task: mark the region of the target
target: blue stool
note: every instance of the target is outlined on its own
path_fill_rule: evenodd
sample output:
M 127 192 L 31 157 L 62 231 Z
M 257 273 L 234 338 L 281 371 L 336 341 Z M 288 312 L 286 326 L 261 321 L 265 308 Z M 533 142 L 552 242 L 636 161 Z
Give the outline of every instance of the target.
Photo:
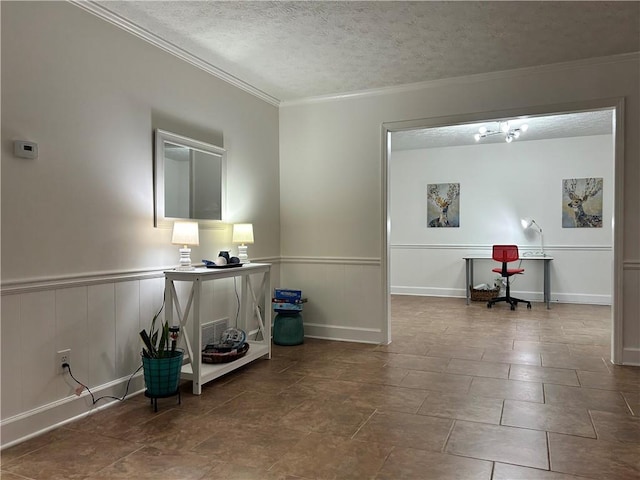
M 278 311 L 274 319 L 273 332 L 273 342 L 278 345 L 289 346 L 302 344 L 304 340 L 304 331 L 302 314 L 298 311 Z

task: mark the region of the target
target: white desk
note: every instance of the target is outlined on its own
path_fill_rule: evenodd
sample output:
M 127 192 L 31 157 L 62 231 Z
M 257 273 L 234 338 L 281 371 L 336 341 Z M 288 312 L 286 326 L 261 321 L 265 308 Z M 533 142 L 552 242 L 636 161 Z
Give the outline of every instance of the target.
M 220 269 L 198 268 L 192 271 L 181 271 L 173 270 L 165 271 L 165 317 L 169 325 L 176 325 L 173 319 L 174 307 L 181 330 L 181 341 L 185 344 L 188 361 L 182 368 L 181 378 L 193 380 L 193 393 L 199 395 L 203 384 L 232 371 L 252 361 L 265 356 L 271 359 L 271 293 L 270 264 L 249 263 L 240 267 Z M 237 327 L 247 330 L 249 318 L 255 313 L 258 321 L 258 328 L 262 340 L 249 341 L 250 347 L 246 355 L 232 362 L 216 364 L 203 363 L 200 349 L 202 342 L 200 307 L 201 288 L 202 282 L 241 276 L 240 308 Z M 192 283 L 186 306 L 182 310 L 174 284 L 179 281 Z M 257 297 L 249 275 L 262 274 L 262 282 Z M 191 332 L 187 331 L 186 324 L 191 313 L 193 319 Z
M 550 263 L 553 259 L 553 257 L 547 256 L 522 256 L 519 260 L 528 261 L 543 261 L 544 270 L 543 279 L 543 297 L 548 310 L 550 307 Z M 489 260 L 496 263 L 491 256 L 483 255 L 464 256 L 466 271 L 466 300 L 467 306 L 470 302 L 471 294 L 470 290 L 474 283 L 473 276 L 473 266 L 474 260 Z

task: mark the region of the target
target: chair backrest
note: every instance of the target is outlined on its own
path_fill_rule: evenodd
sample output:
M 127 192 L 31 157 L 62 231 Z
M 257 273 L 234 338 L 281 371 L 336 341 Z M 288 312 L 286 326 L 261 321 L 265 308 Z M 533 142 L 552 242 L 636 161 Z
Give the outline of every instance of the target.
M 517 245 L 493 245 L 493 251 L 492 258 L 496 261 L 503 263 L 513 262 L 519 259 L 519 254 Z

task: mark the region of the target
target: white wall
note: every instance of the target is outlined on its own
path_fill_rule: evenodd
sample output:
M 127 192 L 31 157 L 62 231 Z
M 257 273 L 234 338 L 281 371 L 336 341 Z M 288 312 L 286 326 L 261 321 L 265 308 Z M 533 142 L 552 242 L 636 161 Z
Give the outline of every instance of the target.
M 613 253 L 620 256 L 620 307 L 624 325 L 620 334 L 624 345 L 623 362 L 640 364 L 640 295 L 637 288 L 640 271 L 640 175 L 639 123 L 640 85 L 638 55 L 626 56 L 441 81 L 408 88 L 286 104 L 281 107 L 280 122 L 281 241 L 283 261 L 281 273 L 284 284 L 293 274 L 314 305 L 305 315 L 305 321 L 314 324 L 314 334 L 330 336 L 339 331 L 343 337 L 385 341 L 386 316 L 386 216 L 383 123 L 405 122 L 437 124 L 452 117 L 469 116 L 491 118 L 492 112 L 523 114 L 559 112 L 558 107 L 624 97 L 624 174 L 621 178 L 623 191 L 622 247 Z M 342 313 L 355 297 L 364 310 L 347 316 Z M 363 284 L 368 287 L 364 296 L 358 296 Z M 370 285 L 378 279 L 381 283 L 376 287 Z
M 225 147 L 227 151 L 229 222 L 253 222 L 256 242 L 249 250 L 251 258 L 278 259 L 280 240 L 279 214 L 278 115 L 277 108 L 200 70 L 67 2 L 1 2 L 2 36 L 2 315 L 1 319 L 2 385 L 2 446 L 92 409 L 85 396 L 76 401 L 72 385 L 55 372 L 55 351 L 70 347 L 73 372 L 99 394 L 122 395 L 127 377 L 139 365 L 140 329 L 147 326 L 162 302 L 162 269 L 178 264 L 178 248 L 170 243 L 171 229 L 153 227 L 153 129 L 159 127 Z M 220 249 L 236 249 L 231 243 L 231 229 L 227 227 L 219 230 L 200 230 L 200 247 L 193 247 L 192 260 L 215 257 Z M 203 317 L 233 316 L 235 305 L 230 285 L 217 291 L 216 302 L 204 310 Z M 13 139 L 38 142 L 38 160 L 17 159 L 13 154 Z
M 521 256 L 540 250 L 540 236 L 532 230 L 523 231 L 520 218 L 531 217 L 543 228 L 546 253 L 554 257 L 551 270 L 552 301 L 610 304 L 612 280 L 611 266 L 612 258 L 613 174 L 613 139 L 611 135 L 514 142 L 392 152 L 389 163 L 391 234 L 391 293 L 457 296 L 465 296 L 463 255 L 475 253 L 489 254 L 493 243 L 514 243 L 520 246 Z M 562 228 L 562 179 L 600 177 L 604 179 L 603 228 Z M 427 183 L 460 183 L 460 228 L 427 228 Z M 533 300 L 542 298 L 542 265 L 525 262 L 526 275 L 517 277 L 512 289 L 513 294 Z M 490 272 L 494 265 L 477 262 L 473 283 L 492 283 L 496 275 Z

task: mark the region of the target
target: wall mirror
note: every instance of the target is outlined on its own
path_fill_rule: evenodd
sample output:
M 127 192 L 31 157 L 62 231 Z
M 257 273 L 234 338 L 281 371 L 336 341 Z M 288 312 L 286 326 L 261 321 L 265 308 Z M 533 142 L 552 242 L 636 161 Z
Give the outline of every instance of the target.
M 203 142 L 156 128 L 155 135 L 154 175 L 155 179 L 155 227 L 171 226 L 174 220 L 187 219 L 197 220 L 202 228 L 224 228 L 222 223 L 225 213 L 226 158 L 226 151 L 222 148 Z

